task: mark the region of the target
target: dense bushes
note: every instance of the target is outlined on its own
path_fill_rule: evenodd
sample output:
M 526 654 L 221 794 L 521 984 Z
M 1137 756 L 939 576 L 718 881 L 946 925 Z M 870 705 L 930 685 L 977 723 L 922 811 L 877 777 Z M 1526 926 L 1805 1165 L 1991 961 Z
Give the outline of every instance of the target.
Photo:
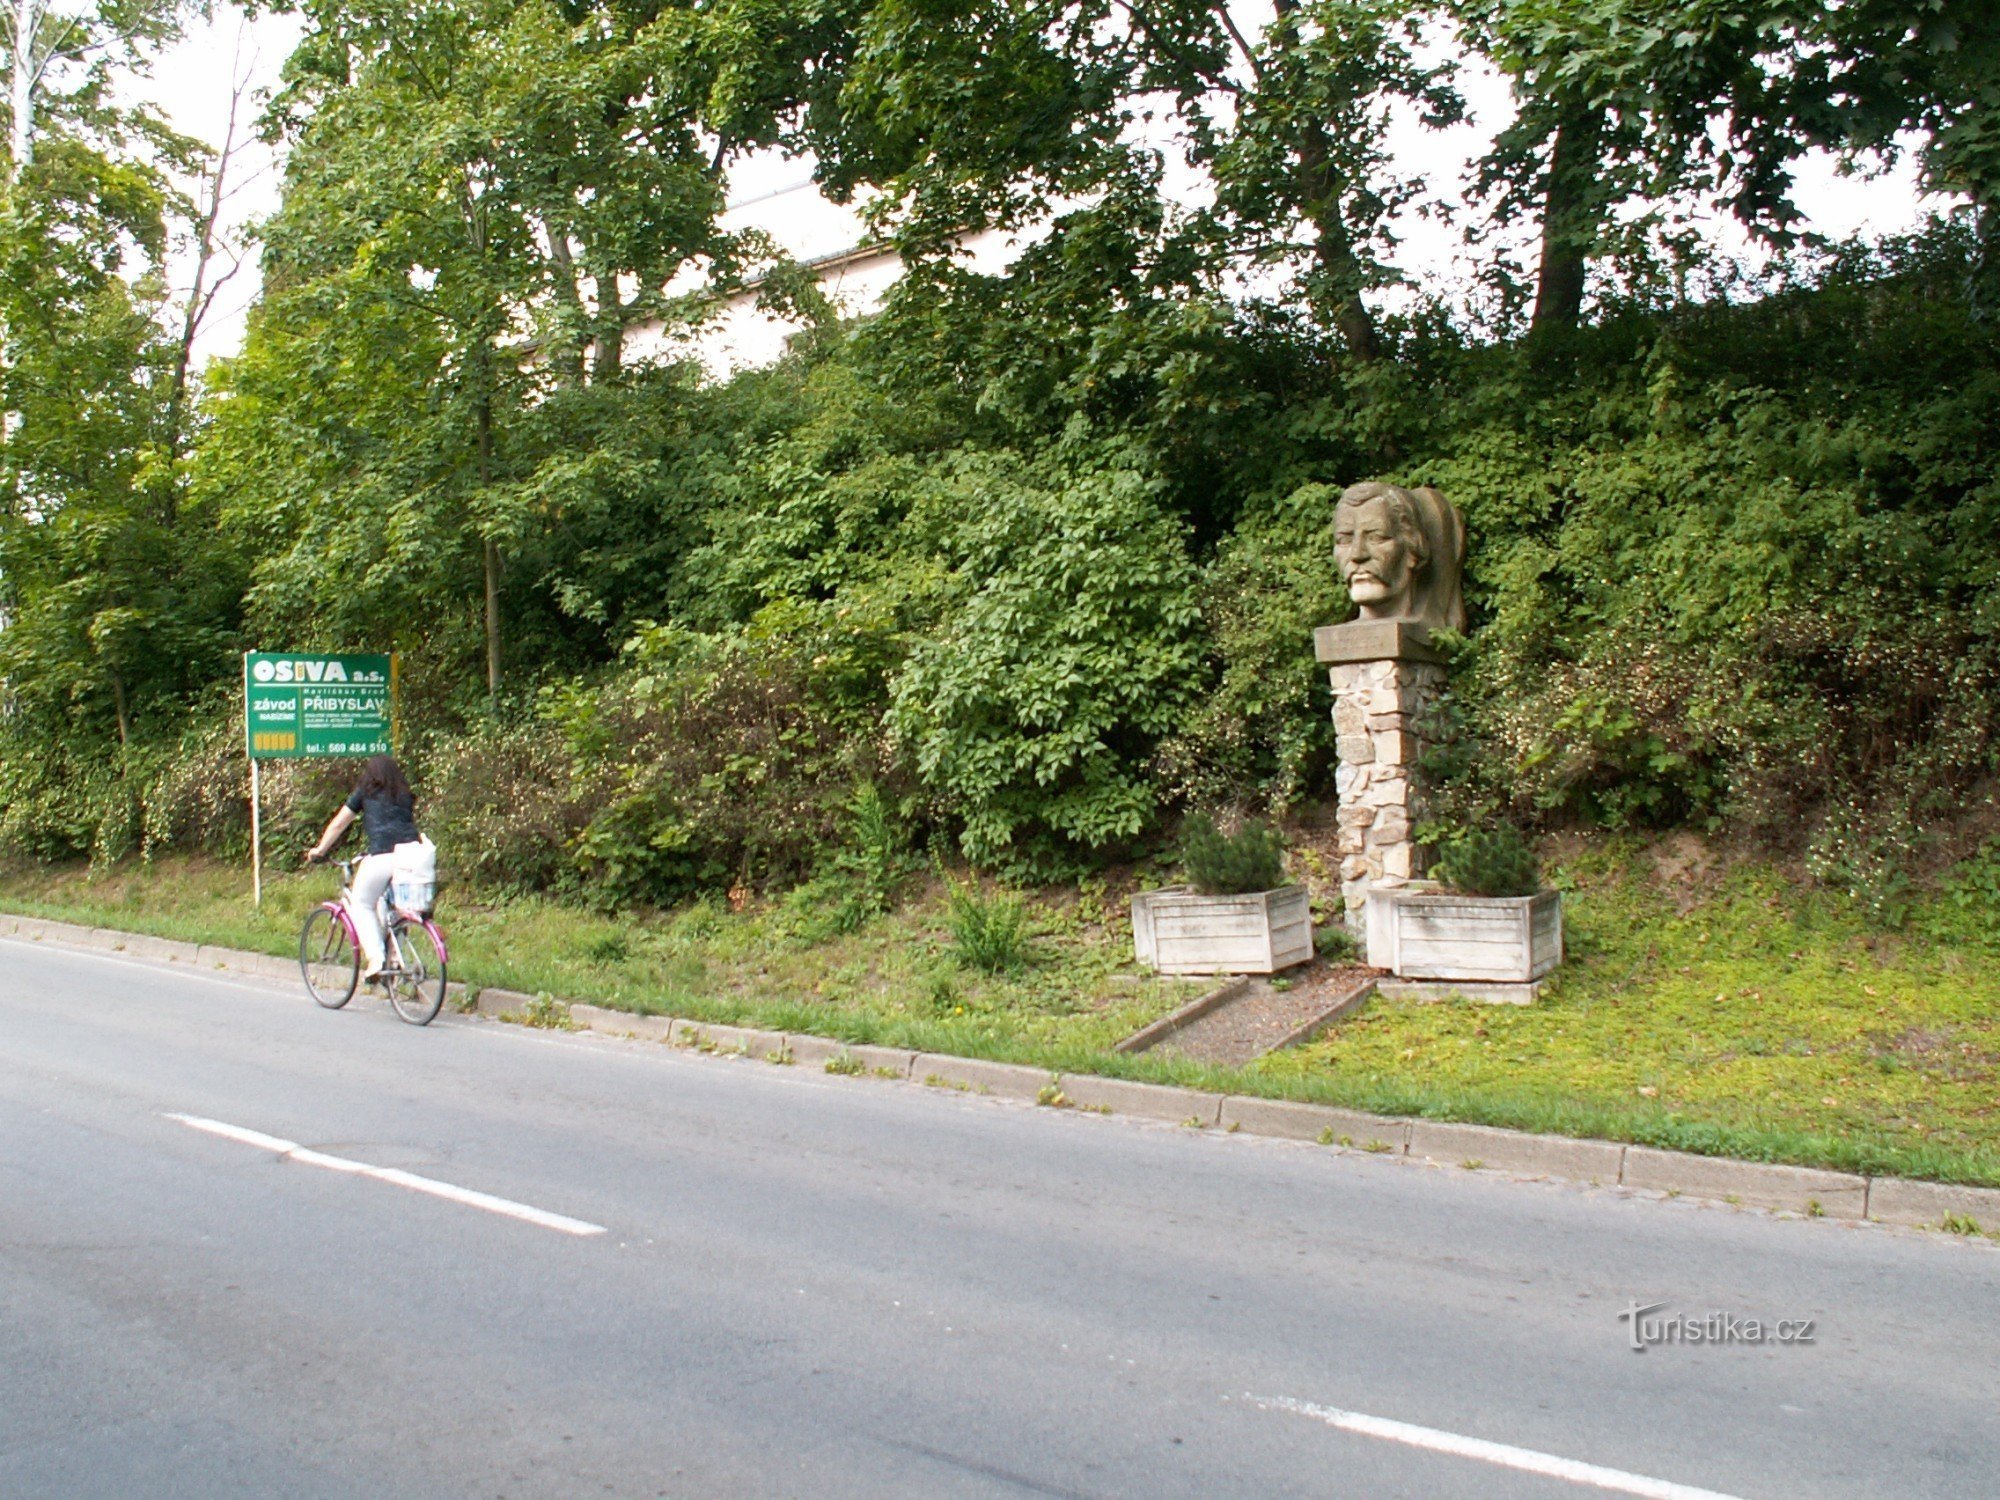
M 501 887 L 567 889 L 606 903 L 672 900 L 705 888 L 798 880 L 838 843 L 856 788 L 888 776 L 879 728 L 883 681 L 895 644 L 880 620 L 839 607 L 768 608 L 745 630 L 706 635 L 671 626 L 647 626 L 629 644 L 621 670 L 598 684 L 551 687 L 525 722 L 492 725 L 442 743 L 425 767 L 432 779 L 428 826 L 470 876 Z
M 151 726 L 155 731 L 120 748 L 114 743 L 38 744 L 17 724 L 0 736 L 0 851 L 51 861 L 84 857 L 99 865 L 170 850 L 202 851 L 231 856 L 247 854 L 250 842 L 249 789 L 238 691 L 210 691 L 177 723 Z M 313 839 L 349 788 L 348 767 L 315 762 L 267 762 L 262 779 L 262 832 L 269 857 L 282 857 Z
M 1824 855 L 1861 831 L 1929 826 L 1993 766 L 1999 685 L 2000 389 L 1992 330 L 1953 314 L 1954 275 L 1918 254 L 1744 309 L 1694 311 L 1660 325 L 1627 359 L 1544 394 L 1526 411 L 1483 410 L 1491 395 L 1470 388 L 1428 474 L 1464 505 L 1474 532 L 1476 629 L 1456 674 L 1458 710 L 1487 753 L 1462 757 L 1464 771 L 1519 814 L 1613 824 L 1735 826 L 1787 837 L 1812 829 Z
M 627 445 L 663 488 L 555 571 L 616 579 L 620 591 L 529 693 L 495 704 L 441 688 L 451 671 L 425 659 L 413 755 L 430 825 L 459 873 L 481 883 L 586 893 L 603 902 L 666 901 L 695 890 L 800 879 L 842 857 L 862 787 L 902 836 L 945 835 L 987 868 L 1045 874 L 1140 849 L 1177 807 L 1284 810 L 1331 795 L 1330 707 L 1309 631 L 1345 611 L 1328 536 L 1335 488 L 1366 475 L 1440 486 L 1468 515 L 1470 633 L 1454 643 L 1453 689 L 1431 767 L 1441 821 L 1735 828 L 1788 842 L 1820 874 L 1892 910 L 1915 853 L 1992 776 L 2000 717 L 2000 370 L 1993 329 L 1964 315 L 1962 246 L 1946 231 L 1753 304 L 1613 315 L 1577 337 L 1561 362 L 1462 342 L 1437 318 L 1413 326 L 1393 368 L 1361 372 L 1254 324 L 1208 330 L 1167 394 L 1141 383 L 1107 408 L 1108 350 L 1148 347 L 1148 322 L 1069 358 L 1023 407 L 1021 342 L 992 334 L 993 368 L 973 348 L 928 390 L 910 390 L 893 341 L 935 324 L 888 319 L 855 342 L 828 335 L 786 365 L 688 395 L 689 415 Z M 124 745 L 54 733 L 46 706 L 0 721 L 0 847 L 38 858 L 242 844 L 242 768 L 230 694 L 180 718 L 156 714 Z M 266 780 L 274 847 L 323 818 L 348 769 L 293 767 Z M 1193 389 L 1225 376 L 1261 384 L 1231 395 L 1241 452 L 1175 427 Z M 630 640 L 616 658 L 569 676 L 586 636 L 614 624 Z
M 965 460 L 955 479 L 965 512 L 946 538 L 952 575 L 936 627 L 917 643 L 897 680 L 889 723 L 940 813 L 959 821 L 966 853 L 978 862 L 1044 872 L 1137 838 L 1153 822 L 1158 797 L 1142 770 L 1156 743 L 1173 730 L 1201 689 L 1194 574 L 1176 524 L 1159 503 L 1158 487 L 1143 470 L 1119 465 L 1040 475 L 988 460 Z

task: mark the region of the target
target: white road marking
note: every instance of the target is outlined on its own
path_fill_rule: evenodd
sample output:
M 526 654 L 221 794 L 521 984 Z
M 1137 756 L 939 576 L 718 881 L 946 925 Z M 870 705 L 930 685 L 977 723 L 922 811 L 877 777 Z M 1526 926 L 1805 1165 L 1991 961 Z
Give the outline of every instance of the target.
M 1671 1482 L 1477 1438 L 1282 1397 L 1269 1398 L 1246 1394 L 1246 1399 L 1262 1408 L 1307 1416 L 1346 1431 L 1608 1490 L 1658 1500 L 1737 1500 L 1719 1492 Z
M 607 1232 L 604 1227 L 393 1168 L 384 1168 L 315 1151 L 298 1143 L 218 1121 L 169 1112 L 165 1117 L 214 1135 L 270 1151 L 289 1160 L 342 1173 L 364 1176 L 576 1236 L 591 1236 Z

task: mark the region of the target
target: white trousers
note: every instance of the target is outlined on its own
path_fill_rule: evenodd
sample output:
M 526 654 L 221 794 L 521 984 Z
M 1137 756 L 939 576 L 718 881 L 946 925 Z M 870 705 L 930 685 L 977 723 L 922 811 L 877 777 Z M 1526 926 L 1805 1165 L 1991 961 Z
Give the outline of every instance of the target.
M 393 854 L 367 855 L 356 868 L 349 903 L 349 910 L 362 951 L 365 972 L 378 970 L 383 966 L 385 941 L 383 925 L 387 913 L 384 898 L 391 883 L 394 861 Z

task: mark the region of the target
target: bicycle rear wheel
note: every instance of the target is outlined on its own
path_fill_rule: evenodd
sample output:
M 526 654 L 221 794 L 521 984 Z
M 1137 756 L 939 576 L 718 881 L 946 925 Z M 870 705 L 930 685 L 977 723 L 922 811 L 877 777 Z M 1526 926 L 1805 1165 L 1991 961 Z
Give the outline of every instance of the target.
M 300 938 L 300 965 L 305 984 L 312 997 L 323 1007 L 336 1010 L 349 1002 L 357 986 L 361 964 L 360 956 L 348 926 L 324 906 L 314 909 L 306 918 Z
M 411 922 L 394 935 L 401 960 L 401 972 L 385 975 L 392 1005 L 402 1019 L 414 1025 L 426 1025 L 438 1014 L 443 1002 L 446 986 L 446 961 L 431 929 L 423 923 Z

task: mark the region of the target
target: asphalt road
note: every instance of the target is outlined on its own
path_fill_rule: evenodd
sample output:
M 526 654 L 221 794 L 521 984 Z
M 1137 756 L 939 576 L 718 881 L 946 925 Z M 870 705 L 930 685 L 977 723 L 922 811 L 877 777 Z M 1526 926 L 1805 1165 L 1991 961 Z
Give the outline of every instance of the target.
M 1990 1496 L 2000 1493 L 2000 1250 L 1981 1240 L 1800 1220 L 1018 1105 L 922 1087 L 459 1019 L 411 1029 L 374 1001 L 332 1014 L 271 986 L 0 940 L 0 1495 L 9 1496 L 1446 1496 Z M 1680 1314 L 1816 1320 L 1811 1344 L 1631 1348 L 1619 1311 L 1636 1302 Z

